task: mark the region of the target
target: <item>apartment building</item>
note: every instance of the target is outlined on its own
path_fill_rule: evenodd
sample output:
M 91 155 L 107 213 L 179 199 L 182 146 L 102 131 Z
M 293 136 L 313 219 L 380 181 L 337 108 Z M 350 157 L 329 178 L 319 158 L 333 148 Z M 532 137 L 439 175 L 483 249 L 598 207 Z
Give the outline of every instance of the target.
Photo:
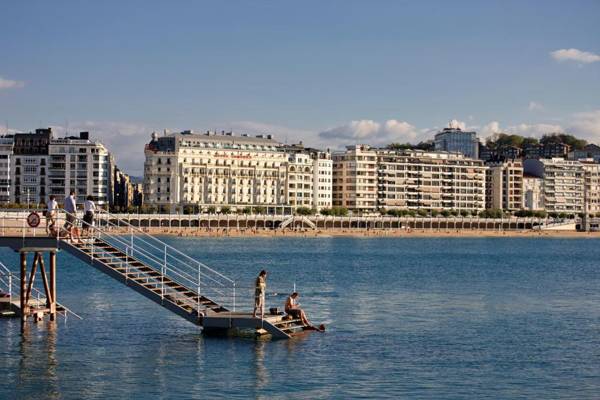
M 521 160 L 512 160 L 508 161 L 487 163 L 486 178 L 486 208 L 491 209 L 502 209 L 511 211 L 515 211 L 521 209 L 523 205 L 523 166 Z
M 582 159 L 578 161 L 583 165 L 584 175 L 584 204 L 585 206 L 584 211 L 594 214 L 600 213 L 600 164 L 595 163 L 593 158 L 588 159 Z
M 468 210 L 483 210 L 485 206 L 485 172 L 486 168 L 481 160 L 470 159 L 458 153 L 438 152 L 428 152 L 415 150 L 399 151 L 379 149 L 377 153 L 378 189 L 378 207 L 384 209 L 403 208 L 407 209 Z
M 582 164 L 578 161 L 566 160 L 562 158 L 553 158 L 549 159 L 526 159 L 523 164 L 525 173 L 543 179 L 542 195 L 544 207 L 548 212 L 554 212 L 577 213 L 582 212 L 584 208 L 584 188 L 585 172 Z
M 313 208 L 319 210 L 332 207 L 333 189 L 332 191 L 333 168 L 333 163 L 331 153 L 328 151 L 323 151 L 311 150 L 311 154 L 313 158 Z
M 523 179 L 523 199 L 522 208 L 526 210 L 534 211 L 543 210 L 545 209 L 543 191 L 543 179 L 535 176 L 524 174 Z
M 436 134 L 434 139 L 435 147 L 435 151 L 458 152 L 466 156 L 466 157 L 475 159 L 479 158 L 479 141 L 476 135 L 476 132 L 471 131 L 471 132 L 460 130 L 456 121 L 451 121 L 448 128 L 445 128 L 440 132 Z
M 14 142 L 13 153 L 14 162 L 11 165 L 11 176 L 14 182 L 10 200 L 12 202 L 27 204 L 32 203 L 44 203 L 47 198 L 47 188 L 48 154 L 50 141 L 53 137 L 51 129 L 36 129 L 35 133 L 18 133 L 6 136 L 12 138 Z
M 38 129 L 33 133 L 19 133 L 5 136 L 2 140 L 7 142 L 13 140 L 12 153 L 8 155 L 10 160 L 10 194 L 7 201 L 19 203 L 44 204 L 50 194 L 56 195 L 58 199 L 64 198 L 72 189 L 77 191 L 79 203 L 83 201 L 87 195 L 93 195 L 98 205 L 109 204 L 109 196 L 110 170 L 112 163 L 110 155 L 105 147 L 100 143 L 89 140 L 89 132 L 83 132 L 77 137 L 54 138 L 52 130 L 48 129 Z
M 345 207 L 352 210 L 365 212 L 374 211 L 378 209 L 377 198 L 377 189 L 378 185 L 377 168 L 377 160 L 378 156 L 376 150 L 367 145 L 355 145 L 347 147 L 346 151 L 333 153 L 332 157 L 333 163 L 332 185 L 333 189 L 333 195 L 332 200 L 333 206 Z
M 88 195 L 92 195 L 98 205 L 109 205 L 112 201 L 111 184 L 112 178 L 111 174 L 114 164 L 112 157 L 102 143 L 89 140 L 89 132 L 80 132 L 78 137 L 72 136 L 50 140 L 48 151 L 48 194 L 53 194 L 60 198 L 65 196 L 72 190 L 76 190 L 78 202 L 83 202 Z
M 236 136 L 231 132 L 219 134 L 208 132 L 204 134 L 196 134 L 190 130 L 161 136 L 153 132 L 151 142 L 145 146 L 144 187 L 144 199 L 146 203 L 157 205 L 164 209 L 174 210 L 178 206 L 193 205 L 197 206 L 216 205 L 246 206 L 250 205 L 273 206 L 286 204 L 288 156 L 283 150 L 280 144 L 267 135 L 252 137 L 246 135 Z
M 284 151 L 289 154 L 288 175 L 288 201 L 290 205 L 295 205 L 313 208 L 318 211 L 319 210 L 332 207 L 332 184 L 333 164 L 330 150 L 324 151 L 312 148 L 305 148 L 301 142 L 299 144 L 287 145 L 283 147 Z M 305 190 L 303 201 L 299 202 L 300 199 L 294 192 L 301 188 Z M 308 179 L 312 179 L 312 186 L 305 183 Z M 303 168 L 303 173 L 297 174 L 299 168 Z M 307 194 L 311 196 L 310 202 L 306 197 Z M 301 178 L 302 182 L 293 182 Z M 305 192 L 310 188 L 310 193 Z M 308 173 L 313 175 L 309 178 Z M 291 167 L 294 171 L 289 171 Z
M 295 207 L 304 207 L 313 208 L 313 203 L 314 169 L 313 160 L 309 153 L 293 153 L 288 155 L 287 174 L 287 194 L 286 198 L 289 205 Z
M 11 163 L 13 159 L 13 151 L 14 141 L 12 137 L 0 137 L 0 203 L 6 203 L 10 201 L 11 195 Z
M 120 209 L 125 210 L 134 204 L 134 186 L 128 174 L 116 167 L 112 170 L 112 177 L 113 177 L 111 186 L 112 200 L 111 205 Z

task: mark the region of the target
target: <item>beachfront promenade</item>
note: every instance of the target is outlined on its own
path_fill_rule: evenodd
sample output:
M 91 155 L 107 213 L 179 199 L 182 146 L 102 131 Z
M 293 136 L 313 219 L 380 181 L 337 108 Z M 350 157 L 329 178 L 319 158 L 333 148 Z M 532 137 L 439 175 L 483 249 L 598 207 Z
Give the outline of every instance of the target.
M 351 231 L 380 230 L 465 230 L 488 231 L 514 231 L 560 229 L 573 230 L 582 222 L 578 219 L 570 220 L 557 220 L 550 218 L 520 217 L 494 218 L 466 217 L 404 217 L 382 216 L 323 216 L 319 215 L 307 216 L 276 215 L 258 214 L 251 215 L 223 214 L 136 214 L 121 213 L 109 215 L 105 214 L 100 218 L 110 218 L 112 222 L 124 221 L 136 227 L 153 229 L 175 229 L 186 228 L 192 231 L 221 230 L 241 230 L 334 231 L 338 230 Z M 23 221 L 30 211 L 5 211 L 0 211 L 0 229 L 11 225 L 8 221 L 16 219 Z M 590 222 L 594 225 L 595 219 Z

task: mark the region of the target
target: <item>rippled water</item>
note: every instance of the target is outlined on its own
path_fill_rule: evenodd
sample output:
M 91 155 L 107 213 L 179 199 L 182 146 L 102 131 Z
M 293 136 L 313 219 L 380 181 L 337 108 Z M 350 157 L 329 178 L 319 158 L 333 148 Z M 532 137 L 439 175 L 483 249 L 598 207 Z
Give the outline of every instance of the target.
M 65 253 L 59 254 L 59 300 L 85 318 L 82 322 L 71 318 L 66 323 L 30 325 L 24 336 L 20 336 L 18 320 L 0 319 L 0 398 L 212 398 L 341 398 L 358 397 L 401 398 L 599 398 L 600 386 L 600 247 L 597 240 L 498 238 L 465 239 L 385 238 L 365 239 L 343 238 L 256 238 L 242 239 L 168 238 L 176 246 L 241 281 L 249 283 L 261 267 L 270 270 L 269 288 L 281 292 L 289 291 L 295 282 L 302 295 L 301 302 L 315 322 L 325 322 L 330 330 L 325 334 L 313 333 L 299 340 L 262 342 L 253 340 L 203 337 L 196 327 Z M 16 254 L 2 248 L 0 258 L 16 267 Z M 283 294 L 269 296 L 268 302 L 281 306 Z

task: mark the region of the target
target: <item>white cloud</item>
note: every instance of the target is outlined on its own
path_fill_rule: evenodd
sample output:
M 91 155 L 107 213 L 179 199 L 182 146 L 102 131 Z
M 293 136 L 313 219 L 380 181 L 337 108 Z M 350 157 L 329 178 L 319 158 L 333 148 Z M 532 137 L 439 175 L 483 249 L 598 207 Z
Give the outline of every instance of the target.
M 600 109 L 592 111 L 573 114 L 569 128 L 569 132 L 572 132 L 574 135 L 579 136 L 587 140 L 595 141 L 596 143 L 600 142 Z
M 18 88 L 22 88 L 26 84 L 22 81 L 6 79 L 0 76 L 0 90 Z
M 574 48 L 568 49 L 561 49 L 554 51 L 550 53 L 552 57 L 556 60 L 561 62 L 566 61 L 574 61 L 580 63 L 591 63 L 600 61 L 600 55 L 589 52 L 579 50 Z
M 455 129 L 458 128 L 462 130 L 466 130 L 467 127 L 465 122 L 454 119 L 453 119 L 449 122 L 448 126 Z
M 218 123 L 217 126 L 222 126 L 228 130 L 237 131 L 250 134 L 272 134 L 276 140 L 283 141 L 285 136 L 290 136 L 290 140 L 296 140 L 295 137 L 302 138 L 308 135 L 314 135 L 314 132 L 308 130 L 296 129 L 274 124 L 255 121 L 234 121 L 232 122 Z
M 20 130 L 12 128 L 8 128 L 4 125 L 3 125 L 1 126 L 0 127 L 0 136 L 8 134 L 13 134 L 17 132 L 20 132 Z
M 81 121 L 79 122 L 70 122 L 68 131 L 69 135 L 76 136 L 81 131 L 89 131 L 91 139 L 101 141 L 113 155 L 118 166 L 126 172 L 134 176 L 143 176 L 144 152 L 144 145 L 150 141 L 151 134 L 154 130 L 159 131 L 147 125 L 138 123 L 109 121 Z M 64 126 L 51 126 L 56 136 L 63 136 L 67 133 Z
M 532 111 L 542 111 L 544 110 L 544 106 L 541 103 L 533 101 L 530 101 L 528 107 L 529 110 Z
M 364 119 L 362 120 L 355 120 L 343 125 L 328 129 L 319 133 L 320 139 L 332 142 L 344 142 L 344 144 L 354 144 L 359 143 L 375 145 L 379 145 L 388 144 L 392 142 L 412 142 L 419 139 L 423 132 L 418 131 L 413 125 L 405 121 L 401 121 L 393 119 L 387 120 L 381 123 L 371 120 Z
M 488 137 L 496 133 L 502 132 L 501 131 L 500 125 L 498 121 L 492 121 L 482 127 L 478 130 L 478 135 L 483 138 Z
M 517 125 L 506 127 L 505 132 L 517 134 L 524 136 L 540 137 L 545 134 L 552 133 L 561 133 L 565 131 L 561 125 L 541 123 L 533 124 L 522 123 Z

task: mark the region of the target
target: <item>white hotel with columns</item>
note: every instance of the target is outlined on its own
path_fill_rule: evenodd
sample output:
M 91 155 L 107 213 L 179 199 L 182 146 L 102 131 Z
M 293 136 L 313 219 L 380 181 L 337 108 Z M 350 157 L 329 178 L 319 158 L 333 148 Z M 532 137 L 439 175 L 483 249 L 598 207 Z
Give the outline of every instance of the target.
M 305 207 L 318 209 L 331 207 L 331 162 L 327 163 L 327 153 L 303 150 L 297 146 L 291 151 L 268 135 L 249 136 L 243 135 L 238 136 L 231 132 L 197 134 L 191 131 L 178 133 L 152 134 L 152 140 L 145 146 L 144 187 L 144 198 L 146 203 L 156 205 L 165 210 L 174 210 L 189 206 L 201 208 L 230 206 L 238 210 L 249 206 L 272 207 Z M 329 175 L 329 182 L 323 181 Z

